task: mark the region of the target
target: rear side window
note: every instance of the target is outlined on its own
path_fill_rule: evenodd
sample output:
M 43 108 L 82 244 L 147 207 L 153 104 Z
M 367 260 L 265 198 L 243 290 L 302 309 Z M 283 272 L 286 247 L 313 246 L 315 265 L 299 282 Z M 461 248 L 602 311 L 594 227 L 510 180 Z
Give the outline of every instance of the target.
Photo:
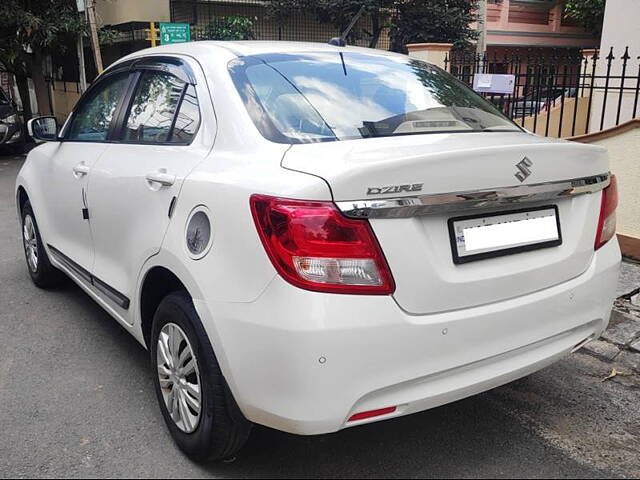
M 122 141 L 132 143 L 159 144 L 173 143 L 180 144 L 190 143 L 195 135 L 200 122 L 200 117 L 197 98 L 194 87 L 168 73 L 152 71 L 145 71 L 140 79 L 130 107 L 126 117 Z
M 173 143 L 190 143 L 195 135 L 199 126 L 200 120 L 200 116 L 197 96 L 193 85 L 189 85 L 183 97 L 181 105 L 176 118 L 174 127 L 170 141 Z
M 108 133 L 117 105 L 124 94 L 128 84 L 129 73 L 114 75 L 103 80 L 89 93 L 87 99 L 82 102 L 75 114 L 70 125 L 67 140 L 76 141 L 86 141 L 101 142 L 106 141 Z

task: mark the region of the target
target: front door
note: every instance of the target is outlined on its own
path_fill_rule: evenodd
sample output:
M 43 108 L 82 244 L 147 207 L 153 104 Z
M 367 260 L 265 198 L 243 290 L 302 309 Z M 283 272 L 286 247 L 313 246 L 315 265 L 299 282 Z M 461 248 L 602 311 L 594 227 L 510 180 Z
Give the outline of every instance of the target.
M 162 69 L 154 68 L 136 72 L 138 85 L 128 101 L 129 108 L 122 116 L 122 127 L 118 134 L 118 140 L 110 145 L 93 170 L 89 184 L 89 208 L 95 252 L 93 275 L 109 298 L 119 307 L 126 310 L 135 289 L 138 273 L 147 259 L 159 251 L 170 220 L 170 208 L 179 194 L 183 180 L 210 151 L 212 139 L 199 134 L 200 116 L 196 86 Z
M 75 269 L 77 273 L 90 271 L 93 265 L 93 249 L 90 226 L 87 215 L 88 180 L 96 163 L 108 147 L 107 137 L 116 109 L 126 90 L 128 82 L 128 73 L 109 75 L 93 87 L 81 101 L 69 124 L 63 133 L 63 139 L 56 148 L 50 160 L 45 177 L 47 181 L 42 190 L 43 200 L 41 207 L 47 212 L 39 217 L 46 219 L 46 239 L 54 254 L 66 260 L 67 266 L 81 267 Z

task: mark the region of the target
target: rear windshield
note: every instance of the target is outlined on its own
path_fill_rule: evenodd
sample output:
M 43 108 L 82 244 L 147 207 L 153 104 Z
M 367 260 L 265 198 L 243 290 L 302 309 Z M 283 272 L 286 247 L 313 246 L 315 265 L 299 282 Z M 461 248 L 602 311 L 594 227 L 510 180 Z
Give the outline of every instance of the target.
M 521 131 L 513 122 L 502 115 L 495 107 L 443 70 L 410 57 L 372 55 L 349 52 L 328 52 L 326 53 L 257 55 L 235 59 L 229 65 L 231 76 L 256 126 L 267 139 L 281 143 L 305 143 L 400 135 L 450 132 Z

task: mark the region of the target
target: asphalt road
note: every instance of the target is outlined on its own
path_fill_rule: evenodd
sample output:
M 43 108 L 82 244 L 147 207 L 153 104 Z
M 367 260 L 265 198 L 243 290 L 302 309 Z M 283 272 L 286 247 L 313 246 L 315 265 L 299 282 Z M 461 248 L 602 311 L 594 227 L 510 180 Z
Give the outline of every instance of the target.
M 202 466 L 193 463 L 175 447 L 165 427 L 154 396 L 147 352 L 77 287 L 71 285 L 55 291 L 41 291 L 31 284 L 24 262 L 13 194 L 15 176 L 23 157 L 0 157 L 0 477 L 447 477 L 603 477 L 640 475 L 639 383 L 628 377 L 602 382 L 611 367 L 587 355 L 577 354 L 528 378 L 481 395 L 415 415 L 323 436 L 299 437 L 256 426 L 249 443 L 233 462 Z

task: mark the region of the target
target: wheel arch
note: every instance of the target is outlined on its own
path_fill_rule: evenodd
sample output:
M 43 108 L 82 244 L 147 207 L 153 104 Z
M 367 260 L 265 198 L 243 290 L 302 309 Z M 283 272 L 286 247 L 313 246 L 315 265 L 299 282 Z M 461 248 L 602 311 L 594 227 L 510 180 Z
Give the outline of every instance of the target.
M 234 398 L 238 398 L 238 389 L 233 379 L 232 373 L 220 335 L 208 305 L 205 301 L 203 293 L 200 287 L 188 265 L 166 248 L 162 248 L 159 253 L 151 257 L 142 268 L 135 297 L 137 304 L 133 321 L 135 336 L 147 349 L 151 350 L 151 335 L 154 315 L 160 303 L 164 297 L 173 291 L 183 290 L 190 296 L 219 363 L 222 373 L 230 388 Z
M 18 211 L 18 214 L 21 215 L 22 213 L 23 208 L 27 201 L 29 201 L 29 197 L 25 188 L 21 185 L 19 185 L 16 190 L 16 203 Z
M 149 348 L 154 314 L 163 298 L 175 291 L 183 291 L 191 296 L 191 294 L 185 285 L 175 273 L 163 266 L 154 266 L 147 271 L 143 280 L 140 292 L 140 316 L 142 335 L 147 348 Z

